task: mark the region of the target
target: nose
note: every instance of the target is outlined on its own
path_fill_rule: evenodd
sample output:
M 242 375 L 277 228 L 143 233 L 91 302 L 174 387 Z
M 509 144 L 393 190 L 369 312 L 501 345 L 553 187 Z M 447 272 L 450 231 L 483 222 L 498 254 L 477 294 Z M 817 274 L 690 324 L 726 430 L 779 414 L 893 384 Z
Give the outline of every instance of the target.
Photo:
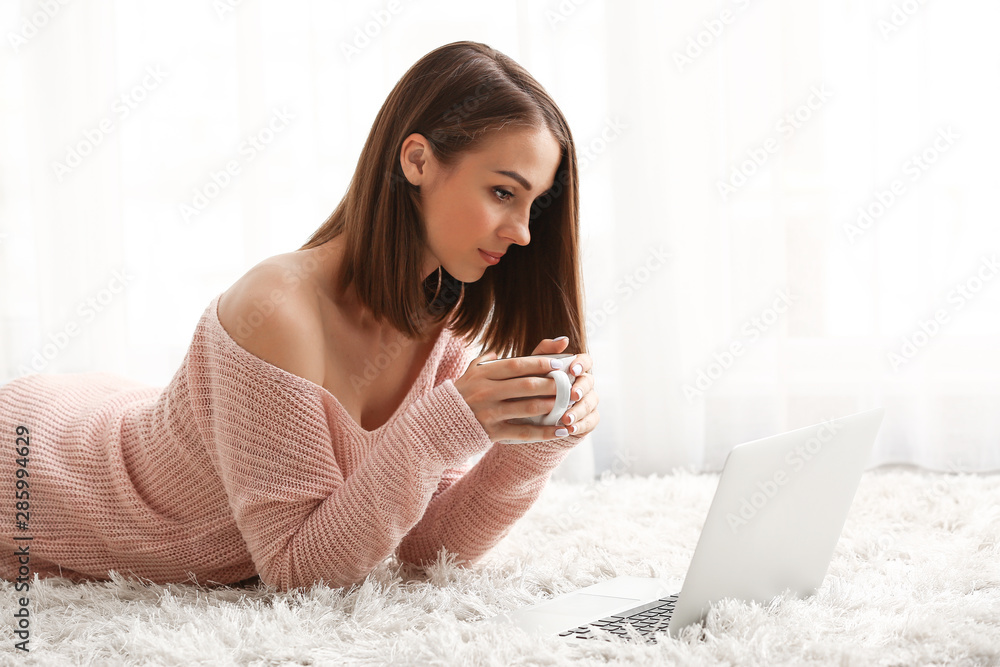
M 517 216 L 508 226 L 506 233 L 507 238 L 519 245 L 526 246 L 530 241 L 530 237 L 529 224 L 530 220 L 529 216 L 526 212 L 523 216 Z

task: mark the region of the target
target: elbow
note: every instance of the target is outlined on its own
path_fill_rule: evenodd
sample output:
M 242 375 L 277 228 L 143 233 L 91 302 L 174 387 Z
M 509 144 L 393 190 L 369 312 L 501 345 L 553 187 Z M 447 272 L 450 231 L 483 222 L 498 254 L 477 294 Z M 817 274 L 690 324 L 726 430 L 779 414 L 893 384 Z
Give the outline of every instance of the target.
M 284 593 L 299 589 L 307 590 L 318 584 L 333 588 L 348 588 L 362 583 L 374 568 L 337 568 L 331 563 L 327 563 L 328 567 L 322 567 L 323 563 L 317 563 L 315 559 L 298 564 L 286 551 L 275 556 L 268 564 L 258 569 L 260 580 L 266 585 Z
M 258 566 L 258 575 L 262 583 L 271 588 L 275 589 L 281 593 L 286 593 L 302 587 L 305 583 L 290 576 L 287 566 L 287 559 L 282 557 L 283 555 L 279 554 L 264 566 Z
M 409 536 L 402 540 L 396 551 L 397 560 L 403 563 L 419 567 L 424 567 L 436 561 L 440 556 L 440 551 L 437 555 L 433 551 L 427 544 L 423 544 L 413 536 Z
M 470 552 L 466 551 L 461 553 L 449 550 L 445 545 L 439 545 L 436 552 L 428 548 L 423 550 L 416 548 L 412 544 L 408 545 L 404 543 L 400 547 L 396 554 L 397 559 L 402 563 L 408 564 L 416 567 L 423 568 L 439 563 L 463 567 L 469 567 L 476 564 L 484 557 L 488 550 Z
M 331 588 L 349 588 L 356 585 L 360 585 L 367 578 L 367 573 L 361 576 L 337 576 L 330 578 L 321 575 L 313 577 L 293 577 L 271 574 L 273 573 L 259 572 L 260 580 L 266 585 L 274 588 L 277 592 L 286 593 L 298 590 L 307 591 L 317 584 Z

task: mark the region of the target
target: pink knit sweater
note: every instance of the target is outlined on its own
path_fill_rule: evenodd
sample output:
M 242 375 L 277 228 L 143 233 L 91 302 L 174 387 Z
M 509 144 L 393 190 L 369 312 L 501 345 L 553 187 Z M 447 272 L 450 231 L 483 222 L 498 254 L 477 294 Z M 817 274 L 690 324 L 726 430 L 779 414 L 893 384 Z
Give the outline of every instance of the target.
M 444 329 L 416 382 L 395 414 L 379 429 L 364 431 L 327 389 L 264 361 L 239 346 L 218 322 L 219 295 L 204 311 L 182 364 L 166 388 L 153 388 L 106 373 L 29 374 L 0 387 L 0 436 L 6 471 L 0 475 L 0 578 L 16 580 L 19 565 L 15 550 L 29 545 L 31 575 L 106 580 L 111 570 L 160 582 L 231 583 L 259 574 L 262 581 L 283 591 L 322 581 L 336 588 L 358 582 L 394 552 L 401 561 L 423 564 L 434 561 L 441 546 L 471 564 L 496 545 L 538 497 L 550 474 L 582 436 L 526 444 L 494 445 L 454 385 L 475 355 Z M 26 530 L 15 526 L 15 431 L 19 425 L 29 429 L 29 517 Z M 484 452 L 483 457 L 470 468 L 469 457 Z

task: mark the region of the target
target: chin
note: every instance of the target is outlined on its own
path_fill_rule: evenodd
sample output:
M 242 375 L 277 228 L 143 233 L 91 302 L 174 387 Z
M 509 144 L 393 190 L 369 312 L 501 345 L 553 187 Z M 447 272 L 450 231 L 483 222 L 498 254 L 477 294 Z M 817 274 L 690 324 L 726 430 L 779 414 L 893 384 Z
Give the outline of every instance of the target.
M 457 274 L 450 272 L 448 273 L 458 280 L 464 283 L 473 283 L 478 281 L 484 275 L 484 271 L 476 273 L 471 272 L 465 275 Z
M 454 262 L 443 262 L 439 260 L 438 264 L 445 271 L 456 280 L 465 283 L 471 283 L 476 282 L 482 278 L 486 270 L 492 267 L 479 259 L 478 250 L 473 253 L 474 258 L 471 262 L 467 261 L 465 256 L 456 257 Z
M 481 279 L 486 269 L 491 268 L 485 265 L 478 269 L 464 266 L 453 267 L 442 263 L 442 269 L 455 279 L 464 283 L 470 283 L 475 282 Z

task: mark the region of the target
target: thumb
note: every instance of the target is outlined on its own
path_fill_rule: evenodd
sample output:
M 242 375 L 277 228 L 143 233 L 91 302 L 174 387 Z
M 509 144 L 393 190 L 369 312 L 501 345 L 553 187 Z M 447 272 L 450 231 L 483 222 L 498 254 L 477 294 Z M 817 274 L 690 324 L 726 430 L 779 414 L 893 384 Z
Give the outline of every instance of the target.
M 462 376 L 465 377 L 475 369 L 482 363 L 486 361 L 495 360 L 497 357 L 496 352 L 490 352 L 473 358 L 468 364 Z
M 532 354 L 541 354 L 560 353 L 568 346 L 569 338 L 565 336 L 561 336 L 554 339 L 543 339 L 536 347 Z

